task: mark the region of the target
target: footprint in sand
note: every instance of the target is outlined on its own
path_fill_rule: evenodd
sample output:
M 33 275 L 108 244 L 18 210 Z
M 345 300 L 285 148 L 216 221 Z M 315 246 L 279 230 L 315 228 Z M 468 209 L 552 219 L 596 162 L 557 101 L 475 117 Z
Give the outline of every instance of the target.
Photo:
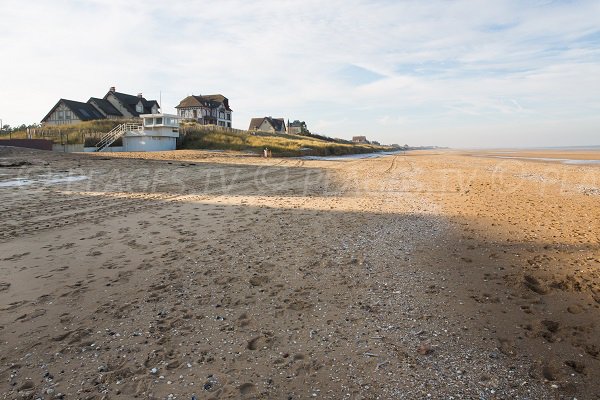
M 30 313 L 26 313 L 16 318 L 15 321 L 26 322 L 34 319 L 46 314 L 47 311 L 44 309 L 37 309 Z
M 239 386 L 239 388 L 240 394 L 243 396 L 248 396 L 252 394 L 255 390 L 255 385 L 251 383 L 245 383 Z

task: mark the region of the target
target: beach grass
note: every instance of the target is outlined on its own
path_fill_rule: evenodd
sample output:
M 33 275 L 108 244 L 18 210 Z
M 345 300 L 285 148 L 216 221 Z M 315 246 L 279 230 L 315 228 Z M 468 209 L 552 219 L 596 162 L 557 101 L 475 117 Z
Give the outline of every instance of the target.
M 324 140 L 308 136 L 284 134 L 273 134 L 264 132 L 248 133 L 221 131 L 204 128 L 200 125 L 183 127 L 182 131 L 183 135 L 181 148 L 188 149 L 235 150 L 256 153 L 260 153 L 266 148 L 270 150 L 274 156 L 322 156 L 356 154 L 390 150 L 390 146 L 379 146 L 367 144 L 355 144 L 340 140 Z

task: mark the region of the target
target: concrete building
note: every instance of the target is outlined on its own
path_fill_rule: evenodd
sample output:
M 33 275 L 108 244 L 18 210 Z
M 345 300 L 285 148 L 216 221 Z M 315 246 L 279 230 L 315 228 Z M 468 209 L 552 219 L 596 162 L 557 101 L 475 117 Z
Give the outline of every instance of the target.
M 232 127 L 232 110 L 229 105 L 229 100 L 221 94 L 215 94 L 213 95 L 192 95 L 187 97 L 180 101 L 179 105 L 175 107 L 180 118 L 187 120 L 192 120 L 203 125 L 216 125 L 224 127 Z
M 122 137 L 124 151 L 136 151 L 143 152 L 158 151 L 175 150 L 179 136 L 179 116 L 170 114 L 141 114 L 142 125 L 126 127 L 126 131 Z

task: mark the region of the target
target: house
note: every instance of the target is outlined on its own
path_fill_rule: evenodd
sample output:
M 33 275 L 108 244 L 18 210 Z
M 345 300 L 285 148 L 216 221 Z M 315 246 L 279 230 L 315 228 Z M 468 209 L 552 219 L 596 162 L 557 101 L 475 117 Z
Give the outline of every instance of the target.
M 104 99 L 92 97 L 86 102 L 92 105 L 107 119 L 114 119 L 123 118 L 123 114 L 118 111 L 109 101 Z
M 278 133 L 282 134 L 286 133 L 286 126 L 284 118 L 274 118 L 270 117 L 252 118 L 248 130 L 251 131 L 260 131 L 274 133 Z
M 118 92 L 117 93 L 115 87 L 111 87 L 103 99 L 107 101 L 125 118 L 136 118 L 140 116 L 140 114 L 154 114 L 158 113 L 160 106 L 156 100 L 146 100 L 140 93 L 136 96 Z
M 56 104 L 41 121 L 43 124 L 54 125 L 76 124 L 80 122 L 105 118 L 103 114 L 95 107 L 91 104 L 65 99 L 60 99 Z
M 160 106 L 156 100 L 146 100 L 141 93 L 136 96 L 116 92 L 115 87 L 111 87 L 106 95 L 102 98 L 91 97 L 86 103 L 71 100 L 61 99 L 58 102 L 41 121 L 43 125 L 57 125 L 72 124 L 90 120 L 107 119 L 134 118 L 139 118 L 141 114 L 155 114 L 159 112 Z
M 367 136 L 353 136 L 352 141 L 354 143 L 364 144 L 368 144 L 369 143 L 366 137 Z
M 216 125 L 224 127 L 232 127 L 232 109 L 230 108 L 228 99 L 219 93 L 212 95 L 192 95 L 187 97 L 180 101 L 179 105 L 175 107 L 180 118 L 187 120 L 192 120 L 204 125 Z
M 308 130 L 305 122 L 303 121 L 296 120 L 290 123 L 289 122 L 288 120 L 288 133 L 293 134 L 303 134 L 308 132 Z

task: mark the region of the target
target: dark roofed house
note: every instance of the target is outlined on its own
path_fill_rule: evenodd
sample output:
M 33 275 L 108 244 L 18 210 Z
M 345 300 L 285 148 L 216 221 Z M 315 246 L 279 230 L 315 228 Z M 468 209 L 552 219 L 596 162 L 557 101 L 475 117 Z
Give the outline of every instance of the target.
M 192 95 L 187 97 L 180 101 L 179 105 L 175 107 L 178 111 L 178 115 L 182 118 L 188 120 L 192 120 L 204 125 L 216 125 L 224 127 L 232 127 L 232 112 L 227 98 L 220 94 L 213 95 Z
M 252 118 L 249 126 L 248 130 L 253 131 L 259 131 L 275 133 L 286 133 L 286 126 L 284 118 L 274 118 L 270 117 Z
M 367 136 L 353 136 L 352 141 L 354 143 L 367 144 L 369 143 L 366 137 Z
M 61 99 L 42 120 L 42 124 L 53 125 L 71 124 L 90 120 L 124 118 L 135 118 L 142 114 L 154 114 L 160 112 L 160 106 L 156 100 L 146 100 L 140 93 L 136 96 L 116 92 L 115 87 L 111 87 L 109 91 L 102 99 L 93 97 L 90 98 L 87 103 L 69 100 Z
M 107 101 L 125 117 L 131 118 L 134 117 L 139 117 L 140 114 L 154 114 L 159 112 L 160 106 L 156 100 L 146 100 L 140 92 L 137 96 L 116 92 L 115 87 L 111 87 L 108 93 L 102 98 Z
M 61 125 L 78 123 L 79 122 L 105 118 L 103 114 L 91 104 L 65 99 L 60 99 L 47 115 L 42 119 L 42 123 L 50 125 Z
M 88 100 L 88 103 L 93 105 L 95 107 L 108 119 L 123 118 L 123 114 L 118 111 L 108 100 L 93 97 Z

